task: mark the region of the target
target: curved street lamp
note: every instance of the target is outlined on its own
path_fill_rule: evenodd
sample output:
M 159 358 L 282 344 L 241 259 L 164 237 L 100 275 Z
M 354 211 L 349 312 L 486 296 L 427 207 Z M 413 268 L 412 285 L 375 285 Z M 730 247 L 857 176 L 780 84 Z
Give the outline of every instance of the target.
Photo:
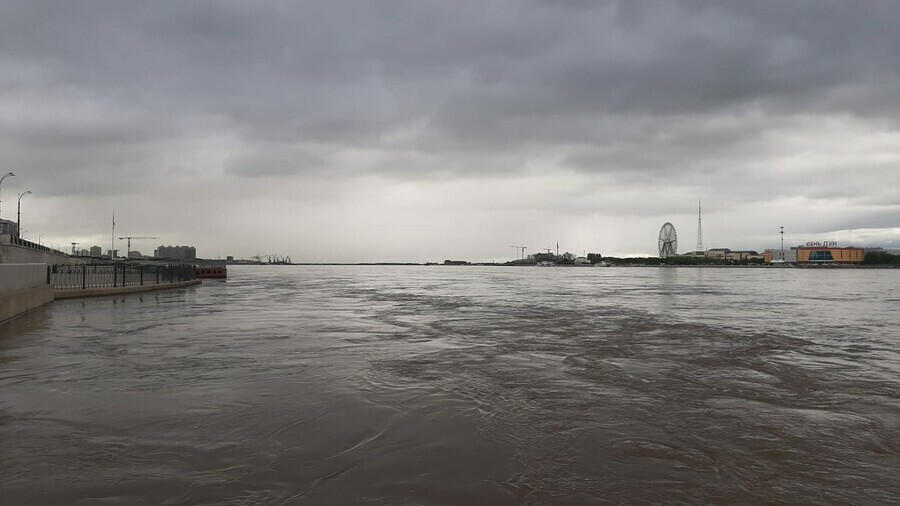
M 21 217 L 21 201 L 24 196 L 32 194 L 32 191 L 26 191 L 22 193 L 19 193 L 18 198 L 17 224 L 16 237 L 20 239 L 21 227 L 20 219 Z
M 2 183 L 4 179 L 10 176 L 14 176 L 16 175 L 12 172 L 9 172 L 0 177 L 0 187 L 2 187 Z

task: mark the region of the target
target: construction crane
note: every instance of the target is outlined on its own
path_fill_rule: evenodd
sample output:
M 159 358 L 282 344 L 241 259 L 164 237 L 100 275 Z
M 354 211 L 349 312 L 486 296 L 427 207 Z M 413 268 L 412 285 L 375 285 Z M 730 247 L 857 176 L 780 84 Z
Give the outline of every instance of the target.
M 158 239 L 158 237 L 149 237 L 129 236 L 125 236 L 123 237 L 119 237 L 119 240 L 127 240 L 127 250 L 125 258 L 129 258 L 131 249 L 130 245 L 132 239 L 140 240 L 145 239 Z
M 524 259 L 525 257 L 525 251 L 528 247 L 523 245 L 524 246 L 508 246 L 517 249 L 517 258 L 519 258 L 518 255 L 520 249 L 521 251 L 521 258 Z

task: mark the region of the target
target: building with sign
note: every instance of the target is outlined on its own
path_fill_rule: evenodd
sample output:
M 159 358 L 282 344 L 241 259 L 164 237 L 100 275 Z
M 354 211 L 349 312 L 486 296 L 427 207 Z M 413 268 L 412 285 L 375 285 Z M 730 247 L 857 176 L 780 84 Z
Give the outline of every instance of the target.
M 842 247 L 832 246 L 837 243 L 830 242 L 819 245 L 814 245 L 794 247 L 789 250 L 766 250 L 764 254 L 764 262 L 769 263 L 827 264 L 862 264 L 865 257 L 865 249 L 856 247 Z
M 823 263 L 852 264 L 860 264 L 864 261 L 865 251 L 863 248 L 853 247 L 809 246 L 797 247 L 797 262 L 802 264 L 806 263 L 810 264 Z

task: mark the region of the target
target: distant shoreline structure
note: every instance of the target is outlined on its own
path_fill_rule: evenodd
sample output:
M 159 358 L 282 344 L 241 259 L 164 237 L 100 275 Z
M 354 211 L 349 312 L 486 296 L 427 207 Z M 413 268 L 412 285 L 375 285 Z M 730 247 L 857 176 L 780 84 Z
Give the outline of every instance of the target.
M 869 269 L 877 268 L 888 269 L 900 268 L 900 265 L 833 264 L 790 265 L 786 264 L 752 264 L 748 265 L 734 264 L 707 264 L 687 265 L 665 264 L 617 263 L 610 266 L 621 268 L 714 268 L 719 269 L 726 268 L 777 269 Z M 256 266 L 389 266 L 414 267 L 535 267 L 535 264 L 526 264 L 479 262 L 446 265 L 440 263 L 428 262 L 424 263 L 406 262 L 299 262 L 288 264 L 266 264 L 246 263 L 237 265 Z M 567 268 L 577 267 L 573 265 L 561 264 L 553 267 Z

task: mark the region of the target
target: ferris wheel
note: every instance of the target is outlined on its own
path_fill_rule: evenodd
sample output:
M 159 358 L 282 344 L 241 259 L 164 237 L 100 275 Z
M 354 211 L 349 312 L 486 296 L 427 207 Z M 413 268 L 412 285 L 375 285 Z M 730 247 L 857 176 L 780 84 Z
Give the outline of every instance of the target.
M 662 258 L 667 258 L 676 256 L 677 252 L 677 236 L 675 228 L 670 222 L 666 222 L 660 230 L 658 239 L 659 257 Z

